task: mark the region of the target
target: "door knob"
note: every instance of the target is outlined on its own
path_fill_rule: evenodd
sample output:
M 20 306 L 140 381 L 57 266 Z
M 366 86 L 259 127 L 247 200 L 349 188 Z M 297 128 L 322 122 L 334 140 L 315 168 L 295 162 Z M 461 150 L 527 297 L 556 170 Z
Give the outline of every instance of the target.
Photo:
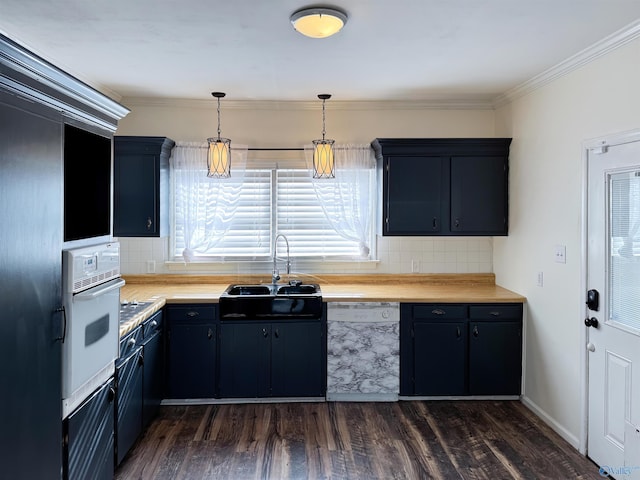
M 594 317 L 590 317 L 592 318 L 586 318 L 584 322 L 587 327 L 592 327 L 597 328 L 599 323 L 598 324 L 598 320 Z
M 587 350 L 590 352 L 594 352 L 595 350 L 595 345 L 593 343 L 589 342 L 587 345 Z

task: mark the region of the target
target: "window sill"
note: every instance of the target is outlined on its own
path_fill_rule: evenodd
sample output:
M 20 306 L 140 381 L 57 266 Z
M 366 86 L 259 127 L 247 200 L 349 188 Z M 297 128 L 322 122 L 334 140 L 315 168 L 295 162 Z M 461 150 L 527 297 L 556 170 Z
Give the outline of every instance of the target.
M 271 273 L 273 266 L 273 261 L 229 261 L 219 262 L 204 260 L 198 260 L 187 263 L 182 261 L 166 261 L 164 264 L 167 270 L 175 272 L 224 273 L 243 274 Z M 380 260 L 311 260 L 291 259 L 291 274 L 328 273 L 355 273 L 365 271 L 375 271 L 380 263 Z M 285 263 L 279 258 L 277 264 L 277 268 L 283 271 Z

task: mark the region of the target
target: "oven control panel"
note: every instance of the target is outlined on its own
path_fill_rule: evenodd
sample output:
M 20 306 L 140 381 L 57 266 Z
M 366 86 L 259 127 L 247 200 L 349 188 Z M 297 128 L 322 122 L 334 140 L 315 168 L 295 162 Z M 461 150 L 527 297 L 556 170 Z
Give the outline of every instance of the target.
M 66 250 L 63 251 L 63 285 L 64 293 L 77 293 L 115 278 L 120 277 L 120 245 L 118 241 L 105 244 L 101 244 L 93 246 Z

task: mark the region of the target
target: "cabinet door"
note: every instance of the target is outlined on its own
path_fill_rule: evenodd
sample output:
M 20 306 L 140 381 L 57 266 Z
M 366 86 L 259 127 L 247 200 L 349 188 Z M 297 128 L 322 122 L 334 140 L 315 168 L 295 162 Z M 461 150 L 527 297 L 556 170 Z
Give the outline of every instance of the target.
M 168 398 L 210 398 L 215 396 L 216 370 L 216 325 L 212 323 L 203 323 L 191 324 L 170 320 L 170 326 L 168 344 Z
M 271 395 L 277 397 L 314 396 L 324 396 L 326 390 L 325 385 L 326 371 L 323 367 L 326 363 L 323 347 L 324 339 L 322 328 L 322 322 L 273 322 L 272 327 L 271 350 Z
M 114 476 L 114 384 L 112 380 L 107 382 L 65 420 L 65 455 L 63 477 L 70 480 L 81 479 L 112 480 Z M 34 451 L 34 461 L 37 461 L 37 451 Z M 53 479 L 53 471 L 50 476 Z
M 414 395 L 466 395 L 466 347 L 467 343 L 466 332 L 466 321 L 417 321 L 413 324 L 414 344 Z
M 451 232 L 456 233 L 474 235 L 507 235 L 507 211 L 508 193 L 507 180 L 508 176 L 506 156 L 459 156 L 451 158 Z
M 163 334 L 159 331 L 155 333 L 143 343 L 143 397 L 142 426 L 143 430 L 147 428 L 158 412 L 163 395 L 164 364 L 163 359 L 162 342 Z
M 511 321 L 470 321 L 469 326 L 469 389 L 471 395 L 519 395 L 521 391 L 521 356 L 522 340 L 521 336 L 522 324 L 520 320 Z
M 114 164 L 114 236 L 159 236 L 158 210 L 159 162 L 159 155 L 151 154 L 118 154 L 116 149 Z
M 448 231 L 448 217 L 443 213 L 448 211 L 449 182 L 449 157 L 431 156 L 394 156 L 385 158 L 385 172 L 386 180 L 383 194 L 384 202 L 383 206 L 384 222 L 383 229 L 385 235 L 433 235 Z
M 142 346 L 138 346 L 128 358 L 116 367 L 116 380 L 117 384 L 116 391 L 116 465 L 120 464 L 129 450 L 133 445 L 142 431 L 142 412 L 143 378 Z
M 247 398 L 267 396 L 269 394 L 270 372 L 269 351 L 271 339 L 271 326 L 267 323 L 252 323 L 239 322 L 235 323 L 222 323 L 220 329 L 220 377 L 219 382 L 220 396 L 224 398 Z

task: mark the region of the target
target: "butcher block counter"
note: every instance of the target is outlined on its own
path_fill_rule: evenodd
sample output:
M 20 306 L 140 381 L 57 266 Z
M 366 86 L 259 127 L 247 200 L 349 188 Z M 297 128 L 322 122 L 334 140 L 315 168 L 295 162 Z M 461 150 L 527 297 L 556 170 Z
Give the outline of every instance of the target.
M 526 297 L 496 285 L 494 274 L 482 274 L 424 274 L 330 275 L 313 276 L 299 275 L 284 276 L 280 283 L 286 283 L 290 280 L 300 280 L 306 283 L 317 283 L 321 287 L 323 302 L 375 302 L 426 303 L 525 303 Z M 161 308 L 167 303 L 218 303 L 220 295 L 231 284 L 251 284 L 270 283 L 269 275 L 124 275 L 126 284 L 121 291 L 121 301 L 153 302 L 150 306 L 120 326 L 120 334 L 124 335 Z

